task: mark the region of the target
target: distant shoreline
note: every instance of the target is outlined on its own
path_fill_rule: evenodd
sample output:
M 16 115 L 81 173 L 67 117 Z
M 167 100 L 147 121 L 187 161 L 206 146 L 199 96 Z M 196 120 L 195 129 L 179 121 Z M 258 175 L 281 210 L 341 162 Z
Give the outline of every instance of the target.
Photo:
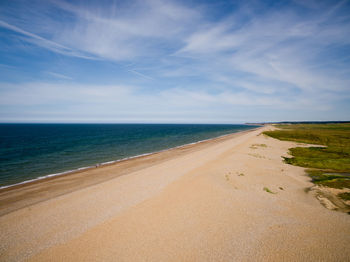
M 350 123 L 350 121 L 282 121 L 280 122 L 269 122 L 251 123 L 244 123 L 247 125 L 263 125 L 280 124 L 329 124 L 346 123 Z

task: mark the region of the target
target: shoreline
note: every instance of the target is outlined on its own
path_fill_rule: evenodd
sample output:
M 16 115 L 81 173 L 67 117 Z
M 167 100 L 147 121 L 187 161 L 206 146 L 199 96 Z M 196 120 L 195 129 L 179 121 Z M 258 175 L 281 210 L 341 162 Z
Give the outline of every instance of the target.
M 0 186 L 0 193 L 2 193 L 2 190 L 27 184 L 46 179 L 53 178 L 59 176 L 72 174 L 104 166 L 116 164 L 120 162 L 138 158 L 155 154 L 161 153 L 165 151 L 171 150 L 188 146 L 197 144 L 216 139 L 223 137 L 232 135 L 238 133 L 255 130 L 264 126 L 259 126 L 248 130 L 239 131 L 210 138 L 189 143 L 177 146 L 156 151 L 128 157 L 123 158 L 94 164 L 89 166 L 81 167 L 61 172 L 40 176 L 39 177 L 8 185 Z
M 255 131 L 256 130 L 263 128 L 263 126 L 257 126 L 259 127 L 227 134 L 182 145 L 153 152 L 129 157 L 121 159 L 96 164 L 92 166 L 83 167 L 58 173 L 43 176 L 17 183 L 0 187 L 0 216 L 45 200 L 86 187 L 84 186 L 73 188 L 52 194 L 52 196 L 43 198 L 33 202 L 30 199 L 26 201 L 30 202 L 15 208 L 11 208 L 7 211 L 4 211 L 8 205 L 18 201 L 16 199 L 7 204 L 4 200 L 4 195 L 9 194 L 15 194 L 22 190 L 29 189 L 34 192 L 37 189 L 31 187 L 38 187 L 47 183 L 54 183 L 61 179 L 68 179 L 72 176 L 81 175 L 81 179 L 90 179 L 83 176 L 83 174 L 91 171 L 98 171 L 104 168 L 117 166 L 127 163 L 132 165 L 133 161 L 152 160 L 146 158 L 151 158 L 164 153 L 169 153 L 184 149 L 186 150 L 190 150 L 197 146 L 209 144 L 218 141 L 228 139 L 232 137 Z M 95 184 L 92 180 L 87 186 L 93 185 L 117 177 L 117 175 L 107 179 L 100 178 Z M 53 190 L 60 191 L 58 187 Z M 29 193 L 28 198 L 33 198 Z M 126 174 L 119 174 L 124 175 Z

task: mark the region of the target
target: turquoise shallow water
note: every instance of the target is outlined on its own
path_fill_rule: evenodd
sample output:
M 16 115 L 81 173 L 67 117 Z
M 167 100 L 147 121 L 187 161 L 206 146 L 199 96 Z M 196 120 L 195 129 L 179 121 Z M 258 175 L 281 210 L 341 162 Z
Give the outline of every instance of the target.
M 105 162 L 117 160 L 158 151 L 227 134 L 255 128 L 255 126 L 241 125 L 211 125 L 189 124 L 0 124 L 0 186 L 5 186 L 52 174 L 60 173 Z

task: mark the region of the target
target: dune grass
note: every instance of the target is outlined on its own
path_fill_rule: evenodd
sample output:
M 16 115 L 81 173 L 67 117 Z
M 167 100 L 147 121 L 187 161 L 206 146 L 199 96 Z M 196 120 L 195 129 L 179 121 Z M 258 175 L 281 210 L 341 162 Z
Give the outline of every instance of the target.
M 263 189 L 264 191 L 272 194 L 277 194 L 269 189 L 270 188 L 265 187 Z
M 304 124 L 278 125 L 279 130 L 263 132 L 265 135 L 282 140 L 319 145 L 315 147 L 301 147 L 291 148 L 289 153 L 292 157 L 285 158 L 285 162 L 289 164 L 310 168 L 307 172 L 314 183 L 325 186 L 335 188 L 350 188 L 350 123 L 342 123 L 340 124 Z
M 348 192 L 344 192 L 346 193 L 342 193 L 338 195 L 338 196 L 344 200 L 345 200 L 349 201 L 350 199 L 350 193 Z

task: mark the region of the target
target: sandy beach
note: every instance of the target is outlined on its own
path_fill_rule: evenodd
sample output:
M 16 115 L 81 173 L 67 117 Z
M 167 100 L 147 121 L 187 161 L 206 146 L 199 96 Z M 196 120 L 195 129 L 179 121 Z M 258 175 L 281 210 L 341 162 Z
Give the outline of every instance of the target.
M 350 261 L 350 218 L 348 214 L 329 210 L 322 206 L 312 193 L 307 191 L 312 185 L 303 168 L 284 164 L 282 158 L 295 143 L 278 141 L 260 133 L 273 127 L 265 126 L 258 129 L 239 133 L 118 163 L 0 190 L 0 261 L 7 261 Z

